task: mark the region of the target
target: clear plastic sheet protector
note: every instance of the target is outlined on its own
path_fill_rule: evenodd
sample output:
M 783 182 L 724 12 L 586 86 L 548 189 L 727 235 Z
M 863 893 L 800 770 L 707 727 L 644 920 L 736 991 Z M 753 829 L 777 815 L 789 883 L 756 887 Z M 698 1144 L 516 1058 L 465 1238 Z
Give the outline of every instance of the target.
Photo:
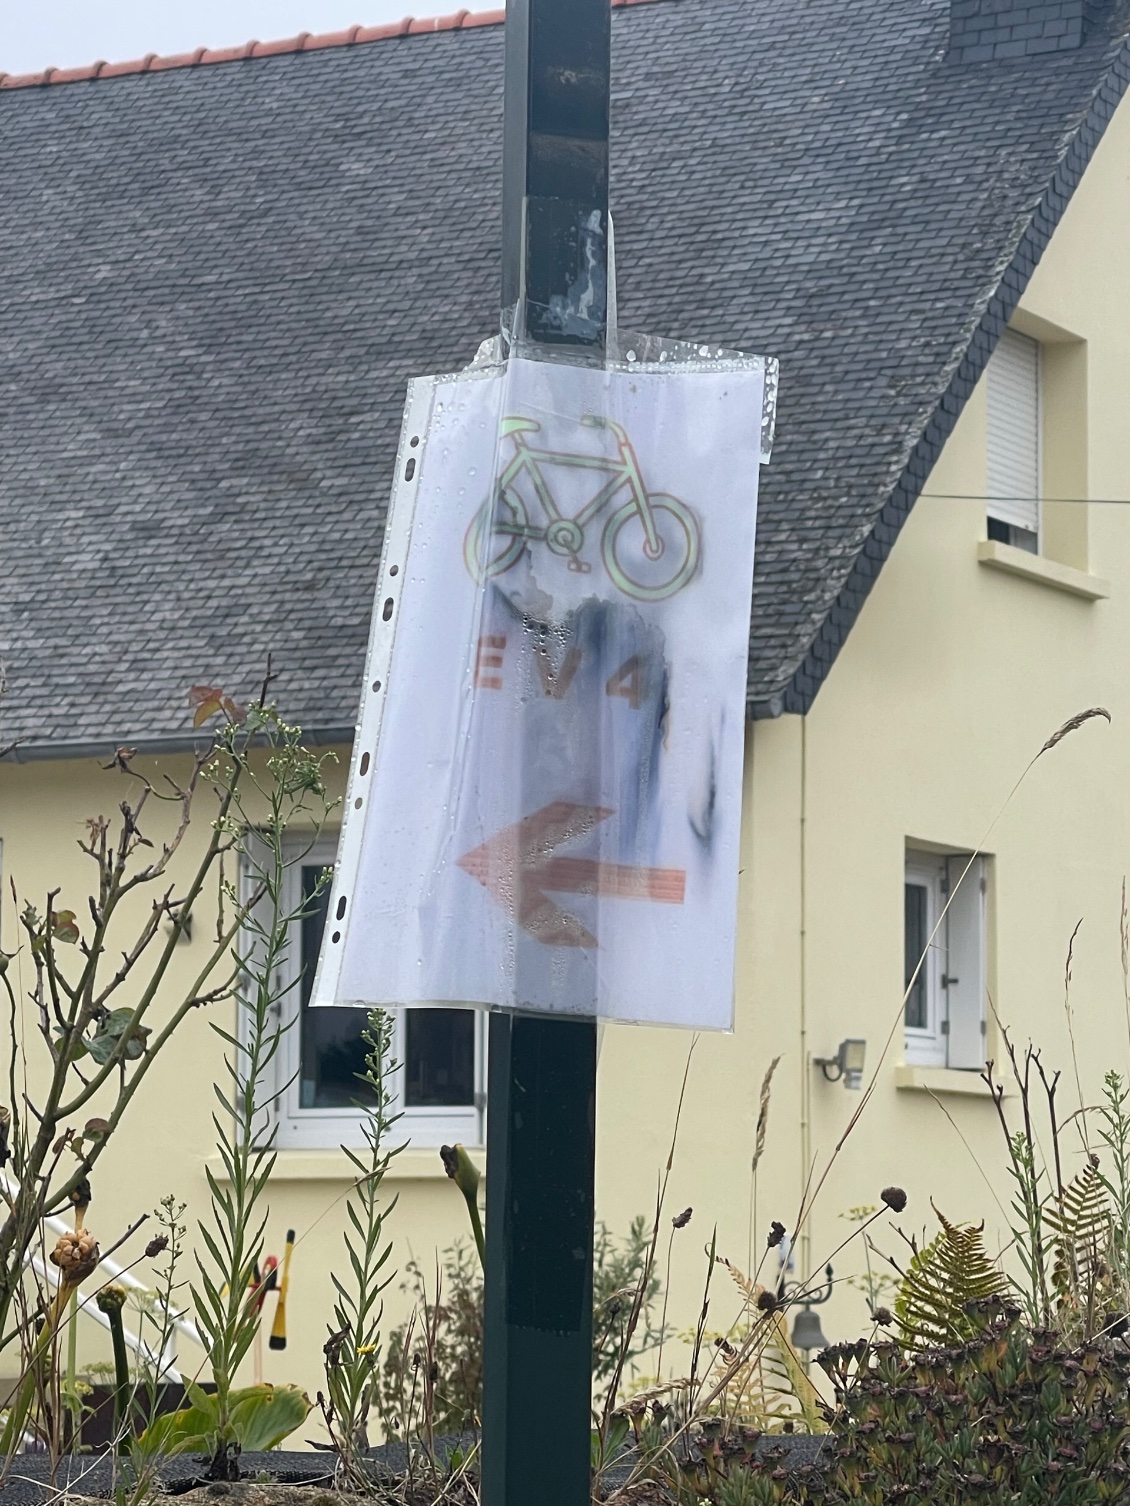
M 622 334 L 614 358 L 599 366 L 500 354 L 493 341 L 466 372 L 411 382 L 373 617 L 364 694 L 314 1003 L 393 1006 L 454 1003 L 723 1030 L 731 1028 L 747 658 L 759 464 L 768 459 L 775 407 L 776 362 Z

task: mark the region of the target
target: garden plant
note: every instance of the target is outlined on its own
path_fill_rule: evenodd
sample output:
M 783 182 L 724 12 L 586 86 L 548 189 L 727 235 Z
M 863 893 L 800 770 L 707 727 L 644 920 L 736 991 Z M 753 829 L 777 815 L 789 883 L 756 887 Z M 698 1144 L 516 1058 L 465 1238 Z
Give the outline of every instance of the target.
M 278 1088 L 288 938 L 318 894 L 287 907 L 295 831 L 313 843 L 331 809 L 323 762 L 266 703 L 247 710 L 210 686 L 193 693 L 198 722 L 220 721 L 182 786 L 141 773 L 131 749 L 119 749 L 108 772 L 131 783 L 117 824 L 93 819 L 81 845 L 97 870 L 87 917 L 59 907 L 55 891 L 21 910 L 23 941 L 0 970 L 9 1007 L 8 1103 L 0 1112 L 0 1163 L 7 1214 L 0 1232 L 0 1345 L 20 1352 L 20 1377 L 2 1425 L 7 1467 L 32 1437 L 55 1459 L 75 1443 L 83 1403 L 74 1373 L 75 1294 L 92 1293 L 111 1330 L 116 1496 L 136 1506 L 156 1496 L 168 1457 L 190 1454 L 216 1490 L 242 1474 L 241 1452 L 276 1448 L 310 1416 L 325 1428 L 337 1490 L 392 1506 L 475 1506 L 480 1441 L 484 1243 L 480 1172 L 463 1146 L 443 1147 L 442 1161 L 466 1207 L 473 1242 L 452 1244 L 433 1271 L 413 1260 L 404 1273 L 416 1301 L 410 1318 L 384 1332 L 384 1296 L 394 1279 L 385 1176 L 399 1150 L 390 1016 L 370 1013 L 357 1101 L 363 1143 L 345 1149 L 351 1165 L 316 1414 L 298 1388 L 239 1383 L 258 1331 L 265 1224 L 275 1152 L 272 1107 Z M 831 1254 L 862 1250 L 870 1332 L 818 1355 L 815 1375 L 790 1341 L 788 1318 L 809 1287 L 786 1281 L 786 1253 L 865 1109 L 876 1078 L 791 1223 L 772 1220 L 749 1271 L 707 1237 L 701 1297 L 689 1322 L 669 1308 L 674 1245 L 704 1214 L 665 1206 L 694 1050 L 689 1055 L 654 1209 L 621 1235 L 599 1224 L 595 1245 L 592 1442 L 593 1499 L 629 1506 L 749 1506 L 753 1503 L 987 1501 L 1089 1503 L 1123 1499 L 1130 1477 L 1130 1083 L 1112 1069 L 1097 1105 L 1084 1102 L 1076 1064 L 1077 1105 L 1063 1113 L 1059 1080 L 1032 1046 L 1020 1051 L 998 1020 L 1002 1062 L 984 1068 L 1012 1190 L 1009 1245 L 993 1256 L 981 1225 L 933 1208 L 926 1236 L 893 1225 L 909 1204 L 902 1187 L 883 1188 L 874 1206 L 850 1210 L 851 1231 Z M 214 1124 L 220 1171 L 208 1169 L 209 1206 L 202 1213 L 167 1197 L 145 1250 L 134 1251 L 142 1214 L 104 1251 L 87 1223 L 101 1158 L 156 1057 L 188 1014 L 223 1002 L 237 1025 L 212 1020 L 225 1045 L 225 1078 L 217 1085 Z M 162 1369 L 178 1314 L 190 1307 L 208 1345 L 206 1372 L 186 1379 L 186 1406 L 161 1413 Z M 221 896 L 216 937 L 192 986 L 171 998 L 173 951 L 209 883 Z M 126 1348 L 129 1295 L 103 1268 L 119 1247 L 150 1273 L 157 1293 L 138 1316 L 144 1340 L 132 1365 Z M 171 879 L 196 803 L 211 792 L 207 841 L 186 878 Z M 768 1139 L 774 1060 L 762 1081 L 751 1169 L 754 1180 Z M 156 848 L 143 833 L 148 811 L 164 806 L 176 813 L 173 832 Z M 150 892 L 150 908 L 136 936 L 121 940 L 127 896 Z M 1127 1035 L 1130 1044 L 1130 927 L 1123 898 L 1122 947 Z M 65 1211 L 73 1226 L 47 1250 L 43 1219 Z M 1037 759 L 1097 714 L 1075 717 L 1043 745 Z M 24 993 L 30 998 L 33 1029 L 24 1036 Z M 28 1062 L 33 1046 L 45 1060 L 38 1077 Z

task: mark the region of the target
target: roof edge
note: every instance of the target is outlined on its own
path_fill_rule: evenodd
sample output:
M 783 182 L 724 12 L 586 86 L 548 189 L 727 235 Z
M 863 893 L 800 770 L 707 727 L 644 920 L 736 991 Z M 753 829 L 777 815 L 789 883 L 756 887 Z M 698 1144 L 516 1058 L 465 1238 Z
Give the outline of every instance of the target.
M 207 748 L 211 740 L 205 731 L 185 731 L 148 738 L 126 734 L 115 736 L 110 734 L 95 740 L 64 742 L 15 742 L 0 760 L 0 765 L 112 757 L 118 747 L 129 747 L 138 757 L 200 752 Z M 303 740 L 311 746 L 351 746 L 356 734 L 356 725 L 316 725 L 302 729 Z
M 1110 63 L 1096 85 L 1091 102 L 1050 179 L 944 393 L 940 397 L 894 488 L 889 494 L 808 651 L 788 682 L 770 695 L 747 700 L 751 720 L 774 718 L 786 713 L 807 714 L 850 631 L 926 481 L 1019 301 L 1110 121 L 1130 85 L 1130 35 L 1124 34 Z
M 168 56 L 150 54 L 133 60 L 111 63 L 101 60 L 82 67 L 62 69 L 53 67 L 27 74 L 0 73 L 0 90 L 29 88 L 115 78 L 133 74 L 162 72 L 190 67 L 235 62 L 248 59 L 353 46 L 441 32 L 458 31 L 505 24 L 505 9 L 475 12 L 464 9 L 446 16 L 420 18 L 406 17 L 397 23 L 368 27 L 357 25 L 335 32 L 320 34 L 301 33 L 294 37 L 270 42 L 250 41 L 241 46 L 215 49 L 200 47 L 191 52 Z M 609 0 L 613 8 L 652 3 L 657 0 Z

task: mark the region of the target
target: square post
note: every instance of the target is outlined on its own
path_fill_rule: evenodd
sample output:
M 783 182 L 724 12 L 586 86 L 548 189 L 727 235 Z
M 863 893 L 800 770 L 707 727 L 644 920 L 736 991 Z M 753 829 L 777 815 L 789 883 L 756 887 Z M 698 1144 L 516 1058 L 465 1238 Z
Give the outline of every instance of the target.
M 486 1270 L 482 1500 L 486 1506 L 589 1506 L 590 1492 L 591 1379 L 596 1039 L 596 1021 L 493 1013 L 490 1020 L 489 1053 Z
M 590 1500 L 591 1377 L 596 1057 L 596 1020 L 496 1012 L 490 1017 L 489 1048 L 482 1498 L 485 1506 L 585 1506 Z M 507 0 L 501 308 L 513 311 L 513 332 L 527 342 L 570 347 L 572 359 L 602 359 L 606 329 L 610 0 Z

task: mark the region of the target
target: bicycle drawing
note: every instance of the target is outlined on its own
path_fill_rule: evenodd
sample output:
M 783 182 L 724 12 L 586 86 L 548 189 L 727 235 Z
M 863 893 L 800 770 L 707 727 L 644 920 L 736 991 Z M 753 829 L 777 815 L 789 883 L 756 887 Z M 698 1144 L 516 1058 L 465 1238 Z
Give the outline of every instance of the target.
M 589 524 L 625 489 L 628 498 L 607 517 L 601 538 L 601 555 L 606 571 L 619 590 L 640 601 L 658 601 L 676 594 L 693 578 L 701 556 L 701 532 L 696 514 L 677 497 L 647 490 L 633 446 L 621 424 L 590 414 L 580 419 L 583 426 L 608 430 L 618 446 L 615 457 L 539 448 L 528 437 L 541 431 L 538 421 L 514 415 L 502 419 L 501 434 L 513 444 L 513 455 L 502 470 L 491 497 L 477 510 L 464 540 L 464 561 L 473 579 L 479 584 L 514 567 L 530 543 L 544 542 L 555 555 L 564 557 L 570 570 L 587 574 L 593 567 L 581 557 Z M 575 516 L 563 515 L 546 470 L 555 466 L 605 473 L 609 478 Z M 518 486 L 525 480 L 545 518 L 534 522 Z

